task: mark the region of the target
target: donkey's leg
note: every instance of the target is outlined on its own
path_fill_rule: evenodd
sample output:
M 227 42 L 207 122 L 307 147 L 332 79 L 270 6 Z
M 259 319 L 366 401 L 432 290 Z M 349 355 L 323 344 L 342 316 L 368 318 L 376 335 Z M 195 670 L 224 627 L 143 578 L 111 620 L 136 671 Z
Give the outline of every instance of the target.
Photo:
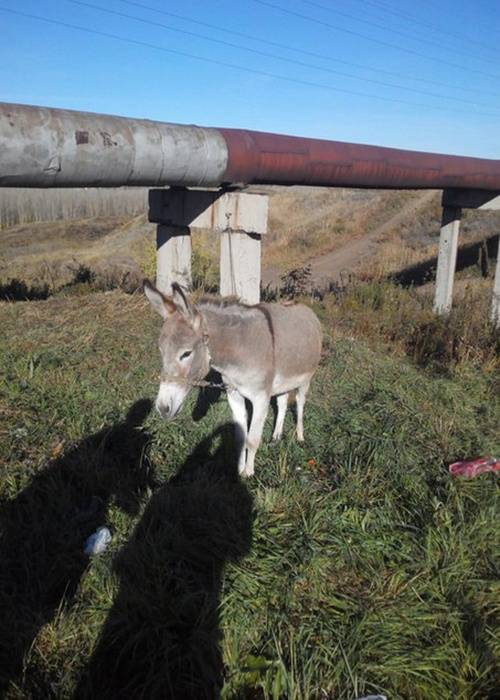
M 287 408 L 288 398 L 288 393 L 287 393 L 276 396 L 277 406 L 277 413 L 276 422 L 274 430 L 272 437 L 273 440 L 279 440 L 282 434 L 285 416 Z
M 248 434 L 247 441 L 247 454 L 246 467 L 243 473 L 246 477 L 254 474 L 254 466 L 255 454 L 260 444 L 265 420 L 269 409 L 270 397 L 268 394 L 259 394 L 252 399 L 252 404 L 253 410 L 251 423 Z
M 306 397 L 310 384 L 310 377 L 302 385 L 298 387 L 297 392 L 296 398 L 297 414 L 297 438 L 299 442 L 304 442 L 303 423 L 303 414 Z
M 237 426 L 236 435 L 236 440 L 241 443 L 241 449 L 239 454 L 238 467 L 239 474 L 244 473 L 246 461 L 246 441 L 248 429 L 247 416 L 247 412 L 244 398 L 236 389 L 226 391 L 234 422 Z

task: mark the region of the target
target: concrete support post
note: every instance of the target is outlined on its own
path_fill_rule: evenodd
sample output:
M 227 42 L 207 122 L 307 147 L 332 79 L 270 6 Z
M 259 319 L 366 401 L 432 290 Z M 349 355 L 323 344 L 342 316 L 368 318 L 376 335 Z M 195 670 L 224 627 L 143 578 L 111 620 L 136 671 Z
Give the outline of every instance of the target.
M 445 206 L 443 210 L 438 257 L 434 306 L 435 313 L 442 315 L 447 314 L 451 310 L 454 278 L 456 262 L 459 230 L 462 211 L 460 207 L 451 207 Z
M 157 285 L 160 290 L 169 293 L 174 280 L 189 288 L 191 281 L 191 245 L 190 232 L 194 229 L 209 229 L 220 234 L 220 290 L 222 295 L 235 295 L 248 304 L 258 303 L 260 296 L 261 266 L 261 235 L 267 233 L 268 197 L 262 194 L 170 188 L 169 190 L 151 190 L 149 198 L 149 220 L 158 223 L 158 244 Z
M 260 300 L 261 266 L 261 236 L 257 234 L 250 234 L 235 232 L 225 232 L 221 234 L 220 249 L 220 292 L 222 296 L 236 296 L 242 301 L 248 304 L 257 304 Z
M 500 237 L 499 235 L 497 257 L 495 274 L 492 298 L 491 315 L 491 321 L 496 327 L 500 329 Z
M 192 248 L 189 228 L 159 224 L 157 228 L 157 248 L 156 285 L 159 290 L 168 295 L 171 291 L 172 282 L 176 282 L 188 289 L 191 285 L 191 262 Z
M 236 296 L 244 303 L 256 305 L 260 300 L 261 266 L 261 235 L 267 233 L 268 199 L 267 195 L 244 193 L 228 193 L 217 201 L 217 217 L 220 222 L 221 237 L 220 244 L 220 292 L 222 296 Z

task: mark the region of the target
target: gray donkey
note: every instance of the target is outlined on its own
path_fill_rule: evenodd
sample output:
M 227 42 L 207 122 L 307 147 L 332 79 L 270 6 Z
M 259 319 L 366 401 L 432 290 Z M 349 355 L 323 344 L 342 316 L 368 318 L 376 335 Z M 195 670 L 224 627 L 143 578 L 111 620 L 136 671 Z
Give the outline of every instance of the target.
M 319 363 L 322 343 L 320 322 L 312 310 L 301 304 L 264 303 L 252 306 L 230 301 L 204 299 L 193 306 L 177 283 L 172 286 L 172 297 L 165 296 L 146 279 L 144 285 L 145 293 L 152 306 L 164 319 L 159 342 L 162 359 L 162 370 L 156 408 L 164 418 L 171 420 L 177 415 L 190 389 L 199 384 L 212 367 L 220 373 L 227 388 L 227 395 L 234 421 L 246 440 L 239 459 L 239 473 L 244 476 L 253 476 L 255 454 L 260 444 L 271 397 L 276 395 L 278 412 L 272 439 L 278 440 L 282 434 L 289 392 L 296 389 L 297 419 L 297 439 L 303 441 L 303 410 L 311 379 Z M 245 398 L 252 403 L 252 419 L 248 427 Z

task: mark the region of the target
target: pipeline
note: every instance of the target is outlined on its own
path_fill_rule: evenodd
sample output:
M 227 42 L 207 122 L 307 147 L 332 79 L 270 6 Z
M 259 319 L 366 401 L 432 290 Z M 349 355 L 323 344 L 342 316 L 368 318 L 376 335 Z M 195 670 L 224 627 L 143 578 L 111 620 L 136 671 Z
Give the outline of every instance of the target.
M 500 190 L 500 160 L 444 155 L 235 129 L 200 127 L 33 106 L 0 103 L 0 187 L 54 187 L 183 186 L 202 187 L 241 186 L 253 184 L 333 186 L 392 189 L 445 189 L 456 188 Z

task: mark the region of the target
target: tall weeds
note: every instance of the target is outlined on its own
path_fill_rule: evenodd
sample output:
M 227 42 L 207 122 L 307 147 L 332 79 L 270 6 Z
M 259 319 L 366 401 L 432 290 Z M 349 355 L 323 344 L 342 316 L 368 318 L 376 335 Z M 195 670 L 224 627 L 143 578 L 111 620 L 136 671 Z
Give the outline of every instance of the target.
M 432 296 L 419 294 L 413 289 L 405 289 L 390 282 L 377 280 L 370 282 L 356 282 L 334 294 L 326 295 L 319 309 L 325 322 L 336 336 L 347 336 L 362 339 L 373 347 L 385 346 L 391 353 L 406 354 L 418 365 L 439 373 L 449 373 L 459 366 L 467 364 L 491 371 L 499 366 L 500 352 L 500 333 L 490 321 L 491 284 L 478 280 L 466 290 L 447 317 L 436 317 L 432 311 Z

